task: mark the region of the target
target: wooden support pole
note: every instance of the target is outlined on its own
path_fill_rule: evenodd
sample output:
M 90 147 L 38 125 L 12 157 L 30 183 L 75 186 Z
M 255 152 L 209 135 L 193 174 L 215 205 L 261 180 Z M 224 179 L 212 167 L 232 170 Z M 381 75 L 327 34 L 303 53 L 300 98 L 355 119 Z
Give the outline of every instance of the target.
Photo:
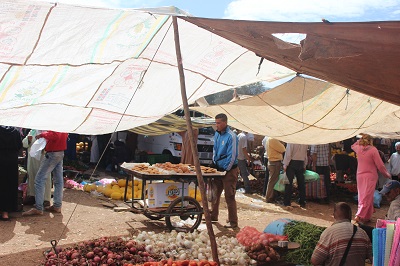
M 188 134 L 189 139 L 193 155 L 198 184 L 199 186 L 205 218 L 208 232 L 211 244 L 211 248 L 213 260 L 219 265 L 219 261 L 216 240 L 211 221 L 210 210 L 209 212 L 207 197 L 206 195 L 204 182 L 200 166 L 199 158 L 198 157 L 197 140 L 194 139 L 192 125 L 187 98 L 185 82 L 180 45 L 177 17 L 172 16 L 172 20 L 173 24 L 175 45 L 177 60 L 177 64 L 179 72 L 181 92 Z

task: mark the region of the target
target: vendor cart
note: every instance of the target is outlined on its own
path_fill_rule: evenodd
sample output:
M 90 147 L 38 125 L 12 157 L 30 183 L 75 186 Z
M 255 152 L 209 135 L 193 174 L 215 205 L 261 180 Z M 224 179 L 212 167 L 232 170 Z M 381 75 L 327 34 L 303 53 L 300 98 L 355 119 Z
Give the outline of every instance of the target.
M 193 232 L 200 224 L 202 219 L 203 209 L 199 202 L 196 200 L 197 186 L 198 186 L 196 173 L 187 173 L 183 174 L 179 173 L 173 174 L 147 174 L 132 170 L 131 164 L 125 164 L 120 167 L 128 174 L 126 178 L 127 184 L 130 180 L 133 184 L 135 178 L 142 180 L 142 186 L 140 198 L 133 198 L 129 200 L 126 198 L 128 186 L 125 187 L 124 202 L 131 203 L 131 212 L 142 214 L 152 220 L 159 220 L 165 217 L 165 222 L 169 230 L 173 230 L 185 232 Z M 151 207 L 148 200 L 146 188 L 147 184 L 170 182 L 172 181 L 179 184 L 180 195 L 170 202 L 168 206 L 158 207 Z M 202 174 L 206 184 L 207 183 L 214 178 L 221 178 L 226 174 L 223 172 Z M 191 183 L 195 184 L 195 196 L 191 197 L 184 194 L 185 188 Z M 133 193 L 133 185 L 132 187 L 132 195 Z

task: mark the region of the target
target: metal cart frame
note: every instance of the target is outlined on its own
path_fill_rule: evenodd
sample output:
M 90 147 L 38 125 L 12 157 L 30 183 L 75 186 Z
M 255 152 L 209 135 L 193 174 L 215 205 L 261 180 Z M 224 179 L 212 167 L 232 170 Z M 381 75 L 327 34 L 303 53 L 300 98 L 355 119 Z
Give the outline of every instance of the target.
M 121 166 L 125 172 L 129 174 L 126 178 L 126 183 L 133 182 L 135 177 L 142 180 L 142 191 L 140 199 L 127 200 L 126 195 L 127 195 L 128 185 L 125 186 L 124 199 L 124 203 L 131 203 L 131 211 L 135 213 L 142 214 L 152 220 L 159 220 L 165 217 L 165 223 L 170 231 L 175 230 L 185 232 L 192 232 L 201 224 L 203 209 L 199 202 L 196 199 L 198 183 L 196 174 L 144 174 Z M 172 201 L 168 207 L 150 208 L 149 207 L 146 202 L 146 185 L 149 181 L 150 185 L 154 181 L 168 181 L 166 180 L 176 182 L 182 185 L 181 189 L 184 191 L 185 183 L 195 183 L 195 197 L 186 196 L 182 192 L 181 196 Z M 206 181 L 216 178 L 221 178 L 225 176 L 225 173 L 218 172 L 211 174 L 203 174 L 203 178 Z M 194 222 L 190 224 L 182 223 L 177 223 L 172 220 L 176 218 L 186 222 L 189 218 Z M 132 185 L 132 195 L 134 195 L 134 190 Z

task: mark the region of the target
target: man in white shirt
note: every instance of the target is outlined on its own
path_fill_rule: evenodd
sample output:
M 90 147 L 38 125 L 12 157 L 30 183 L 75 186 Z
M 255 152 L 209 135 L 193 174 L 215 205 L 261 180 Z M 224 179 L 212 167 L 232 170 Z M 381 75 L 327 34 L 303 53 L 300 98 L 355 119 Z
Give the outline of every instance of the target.
M 399 180 L 400 170 L 400 142 L 396 142 L 395 146 L 396 150 L 396 152 L 392 154 L 389 161 L 389 165 L 390 169 L 389 171 L 392 176 L 392 179 L 395 180 Z
M 250 157 L 247 151 L 247 139 L 246 132 L 242 131 L 238 136 L 238 166 L 240 171 L 240 175 L 244 181 L 245 191 L 246 194 L 251 194 L 250 182 L 248 177 L 249 175 L 247 168 L 250 162 Z
M 307 152 L 308 146 L 300 144 L 294 144 L 288 143 L 286 149 L 285 155 L 283 161 L 283 168 L 289 180 L 289 184 L 285 184 L 284 205 L 287 206 L 291 206 L 291 201 L 293 182 L 294 177 L 296 176 L 298 186 L 299 194 L 299 203 L 302 208 L 305 208 L 306 204 L 305 197 L 305 180 L 304 173 L 306 168 L 307 160 Z
M 246 134 L 247 138 L 247 148 L 249 154 L 250 152 L 250 155 L 253 151 L 253 145 L 255 138 L 254 140 L 254 135 L 252 133 L 248 133 Z
M 262 141 L 262 146 L 263 146 L 265 151 L 264 154 L 264 160 L 263 162 L 266 168 L 265 174 L 265 178 L 264 183 L 262 194 L 264 197 L 266 194 L 267 186 L 269 179 L 269 171 L 267 165 L 268 167 L 268 152 L 267 148 L 268 136 L 265 136 Z

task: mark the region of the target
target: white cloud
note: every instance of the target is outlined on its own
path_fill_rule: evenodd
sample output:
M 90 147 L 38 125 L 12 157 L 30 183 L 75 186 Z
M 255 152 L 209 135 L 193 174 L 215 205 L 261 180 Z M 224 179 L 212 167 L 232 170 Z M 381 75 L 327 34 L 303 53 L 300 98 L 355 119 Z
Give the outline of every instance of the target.
M 55 2 L 67 4 L 71 5 L 84 6 L 102 7 L 109 8 L 119 8 L 123 7 L 124 3 L 124 2 L 129 3 L 130 6 L 135 7 L 139 7 L 144 6 L 147 4 L 145 3 L 154 2 L 158 2 L 158 0 L 154 1 L 154 0 L 149 1 L 143 0 L 128 0 L 130 1 L 122 0 L 83 0 L 85 1 L 79 0 L 48 0 L 48 2 Z M 44 1 L 42 0 L 34 0 L 37 1 Z
M 118 0 L 84 0 L 86 1 L 78 0 L 53 0 L 55 1 L 50 0 L 46 1 L 47 0 L 33 0 L 36 1 L 45 2 L 58 3 L 62 3 L 71 5 L 82 6 L 101 7 L 112 8 L 116 8 L 120 7 L 122 1 Z
M 264 20 L 271 21 L 320 21 L 323 18 L 334 20 L 340 18 L 342 22 L 345 17 L 350 21 L 353 20 L 360 20 L 366 13 L 372 9 L 378 11 L 386 10 L 387 11 L 400 8 L 400 0 L 386 0 L 384 1 L 370 0 L 300 0 L 241 0 L 235 0 L 229 4 L 225 12 L 225 18 L 234 19 Z

